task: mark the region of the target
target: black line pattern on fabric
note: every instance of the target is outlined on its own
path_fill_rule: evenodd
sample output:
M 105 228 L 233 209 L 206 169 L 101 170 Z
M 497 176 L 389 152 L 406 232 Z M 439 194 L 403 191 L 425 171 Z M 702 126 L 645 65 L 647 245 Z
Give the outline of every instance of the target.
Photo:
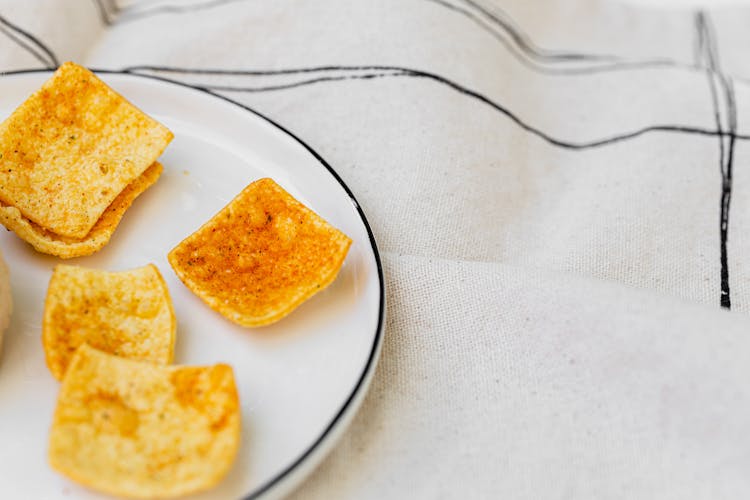
M 532 54 L 539 58 L 555 61 L 568 60 L 568 61 L 591 60 L 606 60 L 613 61 L 622 59 L 618 56 L 605 54 L 589 54 L 570 52 L 563 52 L 547 50 L 540 48 L 511 20 L 509 16 L 495 5 L 494 10 L 501 13 L 502 17 L 494 13 L 474 0 L 462 0 L 463 3 L 472 7 L 505 31 L 506 31 L 516 44 L 520 48 L 527 54 Z
M 0 31 L 22 48 L 33 56 L 48 68 L 55 68 L 60 65 L 58 59 L 51 49 L 38 38 L 15 24 L 10 22 L 4 16 L 0 16 Z
M 218 85 L 213 84 L 205 85 L 197 85 L 197 87 L 209 90 L 229 92 L 243 92 L 254 93 L 290 89 L 318 83 L 349 80 L 365 80 L 386 77 L 409 76 L 404 73 L 366 73 L 368 74 L 327 77 L 321 77 L 308 79 L 286 84 L 252 87 L 242 87 Z M 136 72 L 129 72 L 133 74 L 139 74 Z
M 144 8 L 140 11 L 141 5 L 139 4 L 121 8 L 116 1 L 109 0 L 109 6 L 104 5 L 101 0 L 94 0 L 97 5 L 100 12 L 100 17 L 105 25 L 121 24 L 162 14 L 178 14 L 210 9 L 216 7 L 232 3 L 240 2 L 246 0 L 210 0 L 205 2 L 183 5 L 174 4 L 162 5 L 151 8 Z M 149 2 L 142 2 L 145 4 Z
M 13 31 L 8 29 L 4 24 L 0 24 L 0 31 L 5 35 L 12 41 L 29 53 L 46 67 L 50 67 L 50 62 L 45 56 L 32 46 L 27 43 L 16 35 Z
M 591 54 L 549 51 L 537 47 L 530 38 L 505 15 L 504 19 L 486 9 L 476 2 L 464 0 L 464 3 L 477 10 L 478 13 L 445 0 L 425 0 L 460 14 L 466 17 L 501 43 L 513 57 L 528 69 L 543 74 L 553 76 L 573 76 L 631 70 L 646 69 L 672 68 L 695 71 L 696 67 L 666 58 L 658 58 L 642 60 L 630 60 L 617 55 L 603 54 Z M 568 67 L 555 67 L 555 63 L 580 64 L 582 61 L 588 65 Z
M 572 76 L 634 70 L 674 68 L 689 71 L 700 70 L 695 66 L 664 58 L 658 58 L 642 60 L 629 60 L 618 55 L 606 54 L 590 54 L 571 52 L 560 52 L 539 48 L 504 12 L 502 17 L 472 0 L 462 0 L 489 20 L 484 22 L 478 15 L 465 8 L 453 4 L 446 0 L 425 0 L 466 16 L 495 38 L 524 66 L 539 73 L 554 76 Z M 134 9 L 139 5 L 122 8 L 113 0 L 92 0 L 97 8 L 100 17 L 105 26 L 133 21 L 161 14 L 185 13 L 208 9 L 245 0 L 213 0 L 202 3 L 186 5 L 165 5 L 139 11 Z M 602 63 L 592 66 L 562 68 L 548 67 L 533 60 L 540 59 L 555 63 L 585 62 Z M 292 85 L 255 90 L 280 90 L 300 85 Z M 341 79 L 325 79 L 320 81 L 336 81 Z M 501 31 L 496 31 L 491 25 L 497 26 Z M 495 12 L 502 12 L 496 5 Z M 504 38 L 503 33 L 511 39 Z
M 372 74 L 356 78 L 338 77 L 325 79 L 316 78 L 294 83 L 285 88 L 291 88 L 323 81 L 334 81 L 352 79 L 369 79 L 389 77 L 408 77 L 432 80 L 485 104 L 504 115 L 521 128 L 551 144 L 566 149 L 581 150 L 610 145 L 654 132 L 681 133 L 705 136 L 721 136 L 726 134 L 717 130 L 678 125 L 654 125 L 605 138 L 578 142 L 558 139 L 527 123 L 515 114 L 502 105 L 477 92 L 439 75 L 411 68 L 392 66 L 328 66 L 275 70 L 247 70 L 197 69 L 142 65 L 123 68 L 123 72 L 140 74 L 146 72 L 213 75 L 260 76 L 302 74 L 336 71 L 390 71 L 390 73 Z M 203 89 L 239 92 L 260 92 L 259 88 L 205 84 L 192 84 Z M 738 140 L 750 140 L 750 135 L 735 135 Z
M 725 128 L 723 123 L 726 119 L 728 132 L 719 136 L 719 163 L 721 176 L 720 221 L 719 233 L 720 237 L 720 281 L 721 285 L 720 294 L 720 304 L 723 308 L 731 309 L 731 301 L 729 277 L 728 252 L 729 217 L 731 204 L 734 149 L 736 140 L 737 120 L 737 115 L 733 82 L 722 72 L 720 64 L 716 32 L 706 12 L 698 12 L 695 16 L 695 28 L 698 42 L 696 46 L 700 49 L 698 62 L 705 70 L 709 85 L 717 128 L 722 133 Z M 723 96 L 725 111 L 719 101 Z
M 615 61 L 620 60 L 619 56 L 607 54 L 585 54 L 578 52 L 563 52 L 544 49 L 536 45 L 510 18 L 507 14 L 496 7 L 496 11 L 501 13 L 502 17 L 494 13 L 474 0 L 461 0 L 464 4 L 470 6 L 509 35 L 515 44 L 526 54 L 540 59 L 545 59 L 551 62 L 574 61 Z M 476 20 L 474 14 L 444 0 L 428 0 L 442 5 Z
M 676 68 L 691 70 L 696 68 L 669 59 L 627 60 L 615 55 L 574 53 L 570 52 L 558 52 L 541 49 L 506 16 L 502 18 L 475 2 L 468 0 L 464 1 L 480 13 L 478 15 L 467 9 L 442 0 L 426 0 L 463 15 L 471 20 L 501 43 L 513 57 L 526 67 L 539 73 L 551 75 L 579 75 L 641 69 Z M 161 14 L 182 13 L 203 10 L 245 0 L 215 0 L 202 3 L 182 6 L 174 5 L 166 5 L 139 11 L 132 7 L 120 8 L 115 1 L 110 1 L 110 6 L 105 5 L 103 0 L 93 0 L 96 6 L 102 21 L 105 25 L 111 25 L 134 21 Z M 536 58 L 548 62 L 577 62 L 604 63 L 592 66 L 565 68 L 547 67 L 535 61 Z M 484 21 L 480 15 L 489 20 Z M 500 32 L 492 27 L 498 27 Z
M 111 14 L 107 6 L 103 2 L 103 0 L 92 0 L 96 8 L 101 21 L 106 26 L 112 25 L 112 18 L 113 14 Z M 112 8 L 114 12 L 117 8 Z
M 729 228 L 729 220 L 732 192 L 734 152 L 737 136 L 736 132 L 737 122 L 736 100 L 732 80 L 722 76 L 721 80 L 725 91 L 729 121 L 729 133 L 726 160 L 722 167 L 722 191 L 720 209 L 720 233 L 721 255 L 721 295 L 720 300 L 721 306 L 730 310 L 731 306 L 729 276 L 728 253 L 727 249 Z

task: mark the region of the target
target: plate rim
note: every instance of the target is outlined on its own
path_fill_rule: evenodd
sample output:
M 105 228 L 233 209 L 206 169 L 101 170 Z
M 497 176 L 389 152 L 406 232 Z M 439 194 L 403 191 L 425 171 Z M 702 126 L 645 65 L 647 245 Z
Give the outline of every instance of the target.
M 296 458 L 269 479 L 242 497 L 245 500 L 257 500 L 283 484 L 318 451 L 323 452 L 315 459 L 319 463 L 332 449 L 335 441 L 328 442 L 329 438 L 341 439 L 343 431 L 336 436 L 334 431 L 339 430 L 339 424 L 348 425 L 347 416 L 358 409 L 364 400 L 364 396 L 373 379 L 372 375 L 378 363 L 384 336 L 384 330 L 386 306 L 386 289 L 382 263 L 377 244 L 368 220 L 352 191 L 330 164 L 308 144 L 294 133 L 267 116 L 249 106 L 203 87 L 193 85 L 176 80 L 155 75 L 142 74 L 127 70 L 99 69 L 86 67 L 95 74 L 107 74 L 125 76 L 131 78 L 157 81 L 196 91 L 218 99 L 235 106 L 260 118 L 283 133 L 300 145 L 317 160 L 343 189 L 349 198 L 366 230 L 376 266 L 379 288 L 378 320 L 371 348 L 364 366 L 348 396 L 328 424 L 313 442 Z M 56 69 L 38 68 L 4 71 L 0 71 L 0 78 L 8 76 L 41 73 L 53 74 Z M 312 463 L 313 466 L 309 472 L 298 479 L 300 483 L 307 475 L 313 471 L 317 463 Z

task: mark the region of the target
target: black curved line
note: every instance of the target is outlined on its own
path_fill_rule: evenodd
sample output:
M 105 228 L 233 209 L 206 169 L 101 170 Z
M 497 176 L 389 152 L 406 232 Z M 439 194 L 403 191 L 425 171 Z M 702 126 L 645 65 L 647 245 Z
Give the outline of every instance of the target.
M 571 76 L 643 69 L 675 68 L 691 71 L 697 70 L 695 66 L 664 58 L 641 60 L 627 60 L 617 55 L 558 52 L 540 48 L 511 21 L 502 19 L 477 3 L 470 0 L 463 0 L 479 11 L 511 37 L 521 50 L 521 52 L 472 12 L 443 0 L 427 0 L 468 17 L 504 45 L 507 50 L 524 66 L 538 73 L 555 76 Z M 124 13 L 116 19 L 99 0 L 93 0 L 105 25 L 110 25 L 122 22 L 128 22 L 160 14 L 189 12 L 207 9 L 244 0 L 217 0 L 182 7 L 178 6 L 163 6 L 143 11 L 133 11 L 129 8 L 121 9 L 116 2 L 112 2 L 114 11 Z M 611 63 L 596 66 L 568 68 L 548 68 L 525 59 L 524 55 L 533 58 L 548 59 L 553 62 L 598 61 Z
M 133 21 L 162 14 L 176 14 L 210 9 L 216 7 L 246 0 L 214 0 L 199 4 L 194 4 L 185 6 L 167 5 L 141 11 L 133 10 L 129 8 L 120 9 L 120 14 L 113 23 L 118 24 Z
M 672 67 L 682 69 L 693 69 L 693 66 L 668 59 L 654 59 L 634 61 L 624 59 L 618 56 L 577 54 L 577 58 L 570 58 L 571 54 L 562 54 L 563 57 L 542 54 L 535 52 L 526 45 L 513 43 L 471 11 L 442 0 L 427 0 L 463 15 L 468 18 L 502 44 L 513 57 L 525 67 L 539 73 L 554 76 L 565 76 L 604 73 L 625 70 L 659 68 Z M 589 66 L 566 68 L 547 67 L 534 61 L 533 58 L 544 59 L 551 59 L 551 62 L 572 62 L 581 61 L 606 62 L 595 66 Z M 527 38 L 517 28 L 513 28 L 506 24 L 501 24 L 502 33 L 508 34 L 514 40 Z
M 158 71 L 175 73 L 221 75 L 252 76 L 267 76 L 289 74 L 310 73 L 322 71 L 363 71 L 382 70 L 405 71 L 413 72 L 417 71 L 395 66 L 382 66 L 364 65 L 342 66 L 330 65 L 305 68 L 297 68 L 273 70 L 244 70 L 164 67 L 148 65 L 136 65 L 127 67 L 123 71 Z M 641 69 L 659 67 L 674 67 L 697 72 L 701 69 L 693 65 L 684 65 L 676 66 L 658 61 L 631 61 L 615 66 L 603 66 L 604 70 L 613 71 L 619 69 Z M 750 84 L 750 79 L 745 80 Z
M 28 44 L 17 36 L 14 32 L 5 27 L 4 25 L 0 24 L 0 31 L 10 39 L 22 48 L 29 53 L 40 62 L 47 68 L 51 67 L 50 66 L 50 61 L 46 59 L 44 55 L 36 50 L 35 48 Z
M 635 61 L 624 60 L 621 56 L 612 55 L 557 52 L 539 48 L 516 26 L 509 21 L 503 20 L 474 2 L 467 2 L 482 13 L 511 38 L 518 48 L 471 11 L 442 0 L 427 0 L 466 16 L 504 45 L 508 52 L 527 68 L 542 74 L 564 76 L 592 74 L 628 70 L 672 67 L 691 70 L 695 67 L 667 59 L 655 59 Z M 154 15 L 170 13 L 183 13 L 211 8 L 244 0 L 216 0 L 204 3 L 181 7 L 177 6 L 164 6 L 142 11 L 135 11 L 130 8 L 118 9 L 121 14 L 115 19 L 102 4 L 100 0 L 95 0 L 104 23 L 108 25 L 133 21 Z M 562 68 L 548 68 L 531 61 L 525 57 L 545 59 L 555 62 L 595 61 L 611 63 L 588 67 Z
M 106 27 L 112 24 L 112 20 L 111 15 L 108 11 L 106 7 L 101 0 L 92 0 L 96 8 L 100 18 L 102 22 Z
M 271 70 L 217 69 L 173 67 L 149 65 L 134 65 L 122 68 L 120 72 L 128 73 L 142 71 L 150 71 L 170 73 L 189 74 L 223 75 L 234 76 L 269 76 L 299 74 L 336 71 L 379 71 L 410 72 L 417 71 L 395 66 L 373 65 L 354 65 L 350 66 L 340 65 L 331 65 L 308 67 Z
M 499 37 L 499 33 L 491 27 L 497 26 L 503 33 L 507 34 L 524 55 L 530 58 L 545 59 L 553 63 L 565 62 L 564 63 L 585 61 L 602 62 L 619 62 L 625 60 L 621 55 L 599 54 L 577 53 L 554 51 L 540 48 L 516 25 L 514 25 L 507 14 L 503 13 L 508 20 L 501 19 L 479 4 L 468 0 L 464 0 L 464 3 L 472 7 L 492 23 L 488 24 L 472 11 L 444 0 L 427 0 L 460 14 L 468 18 L 484 29 Z M 508 40 L 500 40 L 507 46 Z M 672 61 L 665 59 L 657 60 L 663 62 Z
M 656 125 L 645 127 L 641 129 L 605 138 L 582 142 L 568 141 L 555 138 L 535 127 L 529 125 L 508 109 L 485 96 L 437 74 L 427 72 L 410 68 L 393 66 L 328 66 L 275 70 L 217 70 L 148 66 L 134 66 L 121 69 L 124 73 L 143 74 L 138 71 L 158 71 L 185 74 L 246 75 L 270 75 L 293 74 L 333 71 L 391 71 L 395 73 L 381 75 L 380 77 L 402 77 L 423 78 L 437 82 L 487 105 L 504 115 L 521 128 L 553 145 L 563 148 L 577 150 L 587 149 L 609 145 L 622 141 L 632 139 L 651 132 L 675 132 L 698 135 L 711 136 L 721 136 L 726 134 L 720 131 L 680 125 Z M 245 87 L 234 87 L 222 86 L 223 91 L 243 91 Z M 200 85 L 200 88 L 218 90 L 210 84 Z M 750 135 L 736 135 L 738 139 L 745 140 L 750 139 Z
M 720 251 L 721 273 L 721 289 L 720 302 L 721 306 L 727 309 L 731 309 L 730 287 L 729 281 L 728 244 L 729 223 L 732 193 L 734 152 L 736 139 L 737 115 L 734 89 L 731 81 L 722 76 L 721 79 L 726 97 L 729 122 L 729 140 L 726 161 L 722 166 L 722 186 L 720 206 Z
M 409 76 L 404 74 L 376 73 L 371 74 L 342 76 L 334 77 L 322 77 L 285 84 L 274 85 L 259 87 L 244 87 L 228 86 L 208 84 L 204 85 L 196 84 L 198 87 L 215 91 L 240 92 L 246 92 L 253 93 L 270 91 L 283 90 L 319 83 L 326 82 L 348 80 L 365 80 L 389 76 Z M 136 72 L 132 72 L 132 74 L 141 74 Z
M 723 138 L 721 138 L 720 153 L 721 161 L 720 165 L 721 179 L 720 217 L 720 253 L 721 277 L 720 306 L 731 310 L 731 301 L 729 277 L 728 249 L 729 222 L 733 182 L 733 170 L 735 139 L 735 135 L 737 127 L 737 114 L 733 82 L 723 74 L 720 67 L 717 37 L 713 24 L 707 14 L 701 13 L 700 18 L 705 40 L 708 64 L 707 73 L 712 82 L 712 96 L 714 103 L 718 105 L 716 93 L 719 85 L 724 92 L 727 119 L 729 132 L 729 138 L 725 153 Z M 714 82 L 715 77 L 718 81 L 718 86 Z
M 523 33 L 519 27 L 514 25 L 507 14 L 494 5 L 495 10 L 501 12 L 506 19 L 502 19 L 474 0 L 462 0 L 464 4 L 469 5 L 481 13 L 487 18 L 508 33 L 516 44 L 529 54 L 533 54 L 535 57 L 553 60 L 578 61 L 583 60 L 621 60 L 620 56 L 603 54 L 599 55 L 595 54 L 585 54 L 581 53 L 552 51 L 538 47 L 534 43 L 528 36 Z
M 0 16 L 0 23 L 17 34 L 33 44 L 46 55 L 48 59 L 45 63 L 48 68 L 55 68 L 59 66 L 59 62 L 53 51 L 40 40 L 32 34 L 15 24 L 10 22 L 4 16 Z M 35 51 L 31 51 L 29 47 L 24 44 L 22 45 L 25 49 L 30 51 L 39 59 L 39 57 Z M 14 38 L 15 41 L 21 45 L 22 43 L 18 40 Z
M 502 20 L 478 6 L 493 22 L 517 44 L 518 48 L 487 24 L 474 13 L 461 7 L 448 3 L 443 0 L 427 0 L 466 16 L 491 35 L 505 47 L 511 55 L 527 68 L 542 74 L 564 76 L 592 74 L 628 70 L 661 68 L 672 67 L 690 70 L 695 69 L 691 66 L 667 59 L 655 59 L 635 61 L 623 60 L 620 56 L 563 53 L 559 53 L 537 48 L 529 38 L 510 22 Z M 184 7 L 166 6 L 140 12 L 135 11 L 129 14 L 129 9 L 121 10 L 122 14 L 114 21 L 110 19 L 104 22 L 109 24 L 132 21 L 142 18 L 165 13 L 181 13 L 214 7 L 233 2 L 238 2 L 243 0 L 216 0 L 211 2 Z M 588 67 L 564 68 L 548 68 L 529 60 L 525 56 L 533 58 L 549 59 L 553 62 L 598 61 L 611 63 Z
M 375 368 L 376 358 L 383 340 L 386 300 L 386 287 L 381 257 L 369 222 L 356 198 L 348 186 L 326 160 L 304 141 L 288 129 L 254 109 L 220 94 L 198 87 L 154 75 L 129 73 L 115 70 L 101 70 L 91 68 L 94 73 L 129 75 L 173 84 L 205 93 L 239 107 L 266 121 L 289 136 L 309 152 L 334 178 L 350 199 L 366 230 L 375 261 L 379 287 L 379 296 L 378 319 L 372 345 L 363 369 L 350 393 L 334 417 L 317 438 L 290 464 L 266 482 L 245 496 L 243 500 L 256 500 L 278 484 L 318 449 L 350 409 L 351 404 L 360 393 L 366 380 Z M 49 73 L 51 70 L 31 69 L 0 72 L 0 76 L 5 76 L 34 73 Z
M 721 79 L 717 62 L 718 58 L 715 43 L 714 34 L 709 25 L 704 13 L 699 11 L 695 15 L 695 28 L 698 40 L 700 63 L 704 68 L 709 88 L 715 123 L 718 131 L 723 133 L 722 110 L 718 98 L 718 88 L 717 80 Z M 725 167 L 725 138 L 721 135 L 718 139 L 719 161 L 719 168 L 722 180 L 722 193 L 720 201 L 720 305 L 725 308 L 731 308 L 731 302 L 728 281 L 728 258 L 726 249 L 727 225 L 725 221 L 728 214 L 728 204 L 725 204 L 727 183 L 724 171 Z
M 724 75 L 720 66 L 716 32 L 708 14 L 700 11 L 695 14 L 695 31 L 697 35 L 697 42 L 696 46 L 699 50 L 696 60 L 702 66 L 707 78 L 717 130 L 722 133 L 719 139 L 719 163 L 721 179 L 721 189 L 719 223 L 720 253 L 720 304 L 722 308 L 731 309 L 731 299 L 729 277 L 728 248 L 729 220 L 732 194 L 734 151 L 736 139 L 737 121 L 737 114 L 733 81 Z M 722 111 L 719 101 L 719 90 L 723 91 L 728 132 L 723 134 Z M 725 140 L 728 136 L 728 140 L 725 146 Z
M 526 67 L 539 73 L 554 76 L 571 76 L 641 69 L 675 68 L 687 70 L 695 70 L 694 66 L 668 59 L 626 60 L 616 55 L 557 52 L 539 48 L 516 26 L 511 21 L 502 19 L 475 2 L 465 1 L 481 12 L 504 32 L 517 44 L 517 48 L 474 13 L 444 0 L 427 0 L 468 17 L 502 44 L 514 58 Z M 182 13 L 207 9 L 244 0 L 217 0 L 182 7 L 169 5 L 142 11 L 135 11 L 130 8 L 120 9 L 115 2 L 115 9 L 122 14 L 116 17 L 108 13 L 106 8 L 101 4 L 101 0 L 94 0 L 103 22 L 108 25 L 133 21 L 159 14 L 174 13 Z M 610 63 L 587 67 L 561 68 L 548 68 L 525 57 L 544 59 L 554 62 L 597 61 Z

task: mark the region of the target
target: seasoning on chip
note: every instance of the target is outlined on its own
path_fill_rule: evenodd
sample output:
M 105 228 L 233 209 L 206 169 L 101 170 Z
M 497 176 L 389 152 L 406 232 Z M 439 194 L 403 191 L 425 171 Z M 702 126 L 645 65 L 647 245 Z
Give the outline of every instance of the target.
M 52 467 L 80 484 L 105 493 L 135 498 L 165 498 L 185 495 L 208 489 L 219 483 L 229 470 L 235 458 L 239 444 L 241 422 L 238 398 L 232 367 L 222 364 L 203 367 L 171 366 L 167 367 L 112 356 L 84 344 L 76 352 L 61 386 L 49 439 L 49 460 Z
M 170 364 L 173 358 L 176 324 L 172 304 L 166 284 L 155 265 L 150 265 L 127 271 L 111 272 L 66 265 L 56 266 L 49 284 L 42 323 L 42 338 L 48 367 L 55 378 L 62 379 L 74 354 L 80 345 L 86 343 L 93 347 L 114 355 L 161 364 Z
M 163 170 L 162 164 L 155 162 L 144 173 L 125 188 L 107 208 L 88 234 L 83 239 L 59 236 L 41 227 L 37 224 L 23 217 L 17 208 L 0 204 L 0 224 L 11 230 L 34 247 L 37 251 L 63 258 L 73 258 L 92 254 L 104 247 L 109 241 L 124 215 L 135 199 L 158 180 Z
M 351 244 L 351 239 L 294 198 L 271 179 L 265 178 L 252 183 L 204 225 L 177 245 L 168 255 L 168 261 L 184 284 L 212 308 L 232 321 L 244 326 L 262 326 L 281 319 L 310 297 L 334 281 Z
M 23 218 L 40 229 L 62 238 L 85 239 L 114 200 L 153 164 L 174 136 L 168 129 L 136 108 L 87 69 L 72 63 L 65 63 L 0 125 L 0 203 L 17 210 L 14 219 Z M 19 236 L 29 233 L 20 230 Z

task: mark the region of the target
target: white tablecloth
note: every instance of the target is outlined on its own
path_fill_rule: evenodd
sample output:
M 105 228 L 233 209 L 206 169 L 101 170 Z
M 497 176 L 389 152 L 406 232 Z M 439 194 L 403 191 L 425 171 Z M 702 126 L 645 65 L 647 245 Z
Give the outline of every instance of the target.
M 130 69 L 212 88 L 273 118 L 314 147 L 350 186 L 368 215 L 384 258 L 390 307 L 383 354 L 371 391 L 343 441 L 297 492 L 296 498 L 572 498 L 736 499 L 750 496 L 750 242 L 750 7 L 720 6 L 707 11 L 656 8 L 612 0 L 305 0 L 0 1 L 0 70 L 47 67 L 69 59 L 100 69 Z M 233 74 L 198 73 L 194 70 L 233 70 Z

